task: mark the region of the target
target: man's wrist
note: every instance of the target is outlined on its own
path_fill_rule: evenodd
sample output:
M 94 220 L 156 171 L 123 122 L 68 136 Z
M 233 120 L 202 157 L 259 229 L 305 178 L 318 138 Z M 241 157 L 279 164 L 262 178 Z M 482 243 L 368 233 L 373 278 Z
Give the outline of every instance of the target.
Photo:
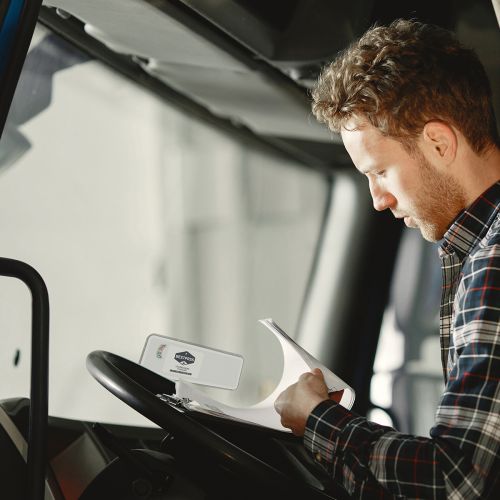
M 326 411 L 333 407 L 335 407 L 340 404 L 330 399 L 326 399 L 320 401 L 313 407 L 308 416 L 306 420 L 306 430 L 309 428 L 314 427 L 314 422 L 317 422 L 318 418 Z
M 319 446 L 317 442 L 325 439 L 320 433 L 324 429 L 324 425 L 317 425 L 326 421 L 330 424 L 330 419 L 335 420 L 335 415 L 337 407 L 343 410 L 345 409 L 336 402 L 328 399 L 322 401 L 316 406 L 312 410 L 306 422 L 303 441 L 305 447 L 312 455 L 315 461 L 319 463 L 331 462 L 332 449 L 325 449 L 324 446 Z M 333 438 L 329 435 L 329 440 Z
M 305 418 L 306 422 L 313 411 L 323 402 L 328 401 L 330 400 L 322 398 L 321 397 L 317 397 L 312 400 L 308 406 L 308 407 L 305 412 L 306 413 Z

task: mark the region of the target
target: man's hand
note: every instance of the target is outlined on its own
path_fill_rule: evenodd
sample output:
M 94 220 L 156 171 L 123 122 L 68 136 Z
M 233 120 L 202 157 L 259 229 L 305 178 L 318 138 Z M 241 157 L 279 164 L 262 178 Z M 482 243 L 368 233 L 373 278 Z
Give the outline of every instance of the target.
M 297 383 L 293 384 L 280 394 L 274 404 L 276 411 L 281 415 L 281 422 L 284 427 L 290 428 L 295 435 L 300 436 L 304 435 L 306 421 L 312 410 L 322 401 L 329 399 L 328 390 L 321 370 L 315 368 L 312 372 L 308 372 L 301 375 Z M 334 393 L 332 399 L 339 401 L 342 393 Z

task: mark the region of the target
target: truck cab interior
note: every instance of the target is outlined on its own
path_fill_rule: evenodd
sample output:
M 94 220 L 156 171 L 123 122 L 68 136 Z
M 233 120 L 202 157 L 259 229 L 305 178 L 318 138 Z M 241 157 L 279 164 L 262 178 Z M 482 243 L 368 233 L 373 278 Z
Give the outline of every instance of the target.
M 0 498 L 35 500 L 110 499 L 349 498 L 346 491 L 312 461 L 299 438 L 287 433 L 187 415 L 156 395 L 173 393 L 173 383 L 137 364 L 148 334 L 155 333 L 239 354 L 245 359 L 237 390 L 203 389 L 214 398 L 240 407 L 263 400 L 278 383 L 284 364 L 278 345 L 258 324 L 258 318 L 274 317 L 296 342 L 346 381 L 357 392 L 353 411 L 407 433 L 427 436 L 443 386 L 438 336 L 441 277 L 437 248 L 387 213 L 374 211 L 365 179 L 356 172 L 339 137 L 315 121 L 310 108 L 310 91 L 322 67 L 371 26 L 409 17 L 453 30 L 461 41 L 476 50 L 490 78 L 497 118 L 500 114 L 499 4 L 495 0 L 387 1 L 255 0 L 5 0 L 0 7 L 0 209 L 2 244 L 0 263 Z

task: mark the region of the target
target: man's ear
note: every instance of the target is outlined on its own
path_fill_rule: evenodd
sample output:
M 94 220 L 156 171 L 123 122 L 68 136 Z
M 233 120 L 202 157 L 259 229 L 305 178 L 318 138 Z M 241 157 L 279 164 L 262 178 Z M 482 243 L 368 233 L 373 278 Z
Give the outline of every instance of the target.
M 457 153 L 458 139 L 454 129 L 446 123 L 438 120 L 433 120 L 426 123 L 422 132 L 423 145 L 430 158 L 433 158 L 434 162 L 438 162 L 449 166 L 455 159 Z

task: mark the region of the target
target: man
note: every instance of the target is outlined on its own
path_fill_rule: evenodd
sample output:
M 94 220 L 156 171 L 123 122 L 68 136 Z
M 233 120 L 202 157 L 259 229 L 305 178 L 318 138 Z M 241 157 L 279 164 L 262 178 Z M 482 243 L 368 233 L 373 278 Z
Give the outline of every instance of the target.
M 440 333 L 446 386 L 437 411 L 435 424 L 427 438 L 404 435 L 391 428 L 378 425 L 345 409 L 329 397 L 321 372 L 317 370 L 302 375 L 299 381 L 281 394 L 275 405 L 283 424 L 297 435 L 304 435 L 304 444 L 316 460 L 356 498 L 484 498 L 492 492 L 500 461 L 500 178 L 500 151 L 488 79 L 476 55 L 459 44 L 452 34 L 442 29 L 412 21 L 399 20 L 386 27 L 372 28 L 324 70 L 313 93 L 313 110 L 317 118 L 341 135 L 345 146 L 356 168 L 367 177 L 375 210 L 389 209 L 408 226 L 418 228 L 426 240 L 433 241 L 443 240 L 440 250 L 443 272 Z

